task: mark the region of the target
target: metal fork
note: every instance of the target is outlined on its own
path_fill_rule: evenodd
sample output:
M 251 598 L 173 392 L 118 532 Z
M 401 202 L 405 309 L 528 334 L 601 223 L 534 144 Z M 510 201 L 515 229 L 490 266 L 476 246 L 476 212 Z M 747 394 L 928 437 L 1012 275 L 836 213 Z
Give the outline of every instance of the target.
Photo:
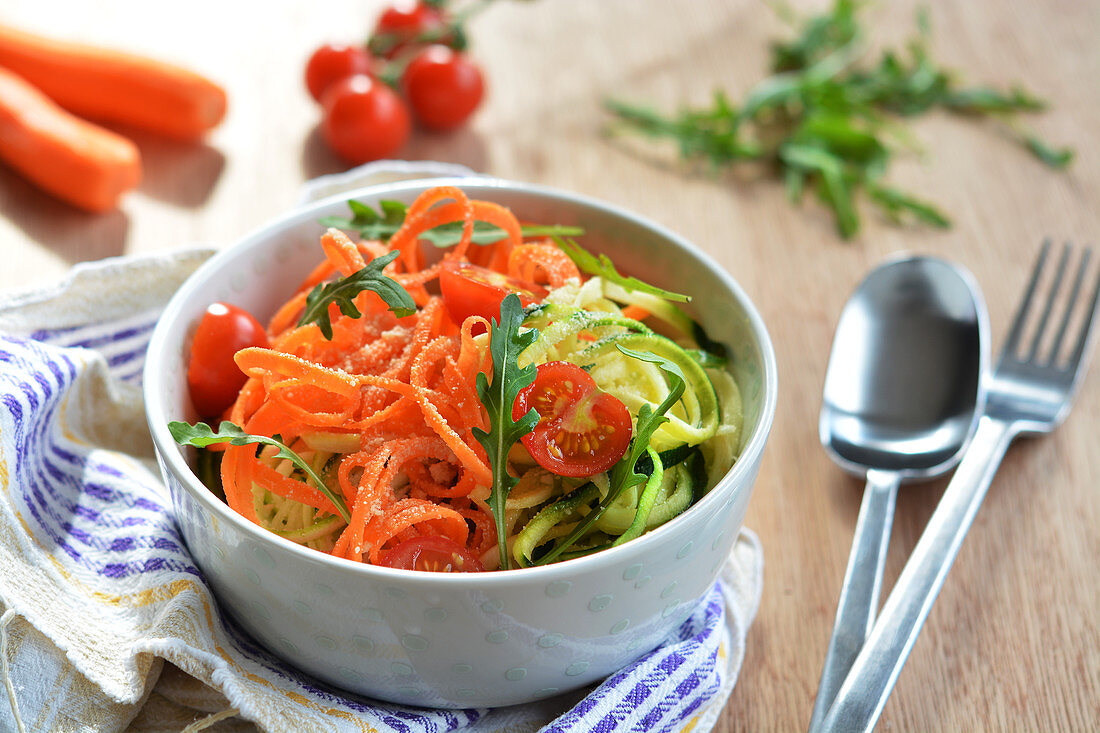
M 1086 247 L 1073 280 L 1064 315 L 1052 338 L 1048 329 L 1056 300 L 1064 281 L 1071 248 L 1067 243 L 1053 276 L 1050 292 L 1038 316 L 1038 324 L 1028 341 L 1026 324 L 1033 308 L 1037 287 L 1050 250 L 1050 241 L 1044 243 L 995 371 L 988 378 L 987 402 L 972 442 L 886 602 L 878 620 L 818 731 L 870 731 L 874 726 L 952 564 L 1009 444 L 1017 435 L 1050 433 L 1067 416 L 1075 393 L 1087 369 L 1087 356 L 1098 329 L 1094 327 L 1100 290 L 1100 277 L 1091 291 L 1091 302 L 1073 341 L 1065 341 L 1092 252 Z M 1065 344 L 1071 344 L 1069 356 L 1063 360 L 1058 357 Z

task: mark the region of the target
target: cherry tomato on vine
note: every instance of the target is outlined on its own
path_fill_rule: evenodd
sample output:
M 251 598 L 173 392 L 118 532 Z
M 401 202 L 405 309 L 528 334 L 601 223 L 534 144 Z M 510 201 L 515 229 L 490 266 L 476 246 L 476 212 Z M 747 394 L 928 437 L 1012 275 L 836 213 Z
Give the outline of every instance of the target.
M 631 418 L 626 406 L 616 397 L 599 389 L 590 375 L 575 364 L 559 361 L 538 365 L 536 378 L 532 384 L 520 391 L 513 406 L 513 419 L 518 420 L 533 408 L 541 416 L 534 430 L 521 438 L 523 445 L 539 465 L 558 475 L 573 477 L 587 477 L 606 471 L 618 462 L 626 452 L 632 435 Z
M 547 291 L 539 285 L 513 278 L 491 269 L 465 262 L 444 261 L 439 280 L 444 303 L 454 323 L 460 324 L 467 318 L 474 315 L 481 316 L 488 320 L 500 318 L 500 305 L 505 296 L 511 293 L 517 294 L 525 307 L 546 297 Z
M 478 107 L 482 99 L 484 91 L 484 81 L 479 66 L 465 55 L 442 45 L 432 45 L 421 51 L 407 66 L 402 76 L 401 84 L 415 118 L 426 128 L 443 131 L 453 129 L 463 124 Z
M 333 84 L 349 76 L 370 73 L 372 68 L 371 58 L 365 49 L 359 46 L 336 44 L 325 44 L 317 49 L 308 60 L 305 72 L 306 85 L 313 98 L 319 102 L 325 91 Z
M 409 136 L 410 126 L 409 114 L 404 103 L 388 86 L 363 73 L 343 79 L 331 86 L 322 97 L 323 115 L 321 128 L 324 139 L 337 154 L 351 164 L 358 164 L 392 155 L 402 147 Z
M 443 17 L 439 10 L 423 2 L 414 2 L 405 0 L 393 4 L 385 9 L 379 18 L 372 33 L 372 47 L 378 53 L 386 58 L 391 59 L 398 55 L 423 35 L 434 32 L 442 32 L 445 25 Z
M 247 378 L 232 359 L 238 350 L 252 346 L 267 347 L 269 343 L 265 329 L 253 316 L 243 309 L 224 303 L 216 302 L 209 306 L 200 321 L 193 337 L 188 372 L 188 385 L 193 404 L 202 417 L 218 416 L 235 401 Z
M 441 536 L 422 536 L 410 539 L 400 543 L 382 557 L 380 564 L 387 567 L 403 569 L 438 572 L 482 572 L 484 568 L 478 559 L 463 546 L 452 540 Z

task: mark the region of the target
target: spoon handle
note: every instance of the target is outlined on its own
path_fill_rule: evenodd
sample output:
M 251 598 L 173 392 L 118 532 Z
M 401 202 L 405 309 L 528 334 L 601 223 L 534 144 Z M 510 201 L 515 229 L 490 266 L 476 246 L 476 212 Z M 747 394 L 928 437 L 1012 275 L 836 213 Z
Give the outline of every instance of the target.
M 854 733 L 872 730 L 943 583 L 1011 440 L 1015 434 L 1015 425 L 983 415 L 969 447 L 883 607 L 882 614 L 823 721 L 820 731 Z
M 812 732 L 820 725 L 869 634 L 875 620 L 900 477 L 897 473 L 869 469 L 846 572 L 841 590 L 835 621 L 826 656 L 809 728 Z

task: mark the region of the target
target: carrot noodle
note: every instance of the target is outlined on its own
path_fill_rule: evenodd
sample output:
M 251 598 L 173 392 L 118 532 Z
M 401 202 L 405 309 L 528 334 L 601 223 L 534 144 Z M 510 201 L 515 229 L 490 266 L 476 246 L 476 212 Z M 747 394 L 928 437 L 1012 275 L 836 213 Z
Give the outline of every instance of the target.
M 506 255 L 513 248 L 521 244 L 523 239 L 520 224 L 510 210 L 498 204 L 485 201 L 476 201 L 473 203 L 475 220 L 495 225 L 505 232 L 506 238 L 497 243 L 498 250 L 502 246 Z
M 288 478 L 277 471 L 264 462 L 252 456 L 242 456 L 241 460 L 249 462 L 252 473 L 252 480 L 262 484 L 270 491 L 284 498 L 293 500 L 324 511 L 330 514 L 336 514 L 337 510 L 330 500 L 326 497 L 315 487 L 305 483 Z
M 481 555 L 496 544 L 494 526 L 494 520 L 490 511 L 487 506 L 480 505 L 468 499 L 463 503 L 456 502 L 454 506 L 457 512 L 474 524 L 473 534 L 468 541 L 468 547 L 474 552 Z
M 231 446 L 226 449 L 222 460 L 221 475 L 223 491 L 230 507 L 255 523 L 260 524 L 252 503 L 251 482 L 251 473 L 248 465 L 241 460 L 253 449 L 246 446 Z
M 476 389 L 477 374 L 491 372 L 487 319 L 473 315 L 460 324 L 452 321 L 438 293 L 439 260 L 427 265 L 419 248 L 422 234 L 443 224 L 461 223 L 458 242 L 441 255 L 444 261 L 477 261 L 503 272 L 519 271 L 529 279 L 556 284 L 578 275 L 570 260 L 546 242 L 524 245 L 518 221 L 504 206 L 471 200 L 457 187 L 441 187 L 424 192 L 407 210 L 404 223 L 388 241 L 354 241 L 336 228 L 327 230 L 319 240 L 324 257 L 268 322 L 271 348 L 246 348 L 234 358 L 248 379 L 226 416 L 250 433 L 277 437 L 307 460 L 349 507 L 350 522 L 338 521 L 317 548 L 356 561 L 379 563 L 396 543 L 420 536 L 444 536 L 479 556 L 495 545 L 494 519 L 484 499 L 493 480 L 484 450 L 472 430 L 489 426 Z M 300 514 L 330 523 L 337 508 L 304 474 L 270 450 L 249 445 L 226 447 L 221 465 L 222 487 L 229 505 L 249 520 L 278 531 Z M 298 325 L 310 291 L 330 279 L 351 276 L 371 260 L 395 250 L 401 253 L 384 271 L 408 290 L 418 307 L 414 314 L 398 320 L 378 295 L 365 289 L 354 301 L 362 316 L 352 319 L 331 306 L 332 340 L 326 340 L 315 324 Z M 476 220 L 501 228 L 500 241 L 476 246 L 471 240 Z
M 345 233 L 331 227 L 321 238 L 321 246 L 332 265 L 344 277 L 350 276 L 365 266 L 365 262 L 358 248 Z
M 290 300 L 283 304 L 270 320 L 267 329 L 270 334 L 281 334 L 294 326 L 304 309 L 308 293 L 305 290 L 294 295 Z
M 488 372 L 491 359 L 488 350 L 477 343 L 474 334 L 476 329 L 483 333 L 489 332 L 489 320 L 479 316 L 472 316 L 465 320 L 461 328 L 461 349 L 457 367 L 460 374 L 471 381 L 475 379 L 478 372 Z
M 374 517 L 366 533 L 365 540 L 368 544 L 371 563 L 377 564 L 381 558 L 382 549 L 385 544 L 404 530 L 414 526 L 424 529 L 426 534 L 441 535 L 462 545 L 466 544 L 469 530 L 464 517 L 455 510 L 444 505 L 419 499 L 407 498 L 395 503 L 390 511 L 379 517 Z
M 580 279 L 580 273 L 576 265 L 564 252 L 551 242 L 524 244 L 512 249 L 508 259 L 508 275 L 531 282 L 547 284 L 552 288 L 560 287 L 570 279 Z
M 409 273 L 419 271 L 419 251 L 417 247 L 419 234 L 447 221 L 458 220 L 453 218 L 425 225 L 425 220 L 431 207 L 442 201 L 452 199 L 461 210 L 460 218 L 464 223 L 460 246 L 464 248 L 468 245 L 473 226 L 473 210 L 465 193 L 456 187 L 437 187 L 424 193 L 407 209 L 405 221 L 389 242 L 391 248 L 401 251 L 399 258 Z

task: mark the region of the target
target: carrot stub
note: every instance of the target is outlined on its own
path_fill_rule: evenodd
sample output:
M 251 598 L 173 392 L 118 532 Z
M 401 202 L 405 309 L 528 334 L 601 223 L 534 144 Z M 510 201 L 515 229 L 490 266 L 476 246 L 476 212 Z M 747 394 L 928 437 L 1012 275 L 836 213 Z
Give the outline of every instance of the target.
M 79 115 L 95 119 L 126 124 L 182 140 L 195 140 L 220 122 L 225 115 L 227 100 L 225 91 L 215 83 L 193 72 L 170 64 L 133 54 L 48 38 L 0 25 L 0 65 L 21 76 L 63 107 Z
M 25 80 L 8 70 L 0 67 L 0 158 L 38 186 L 68 203 L 90 212 L 102 212 L 114 208 L 122 194 L 136 186 L 141 178 L 140 155 L 135 145 L 124 137 L 70 114 Z

